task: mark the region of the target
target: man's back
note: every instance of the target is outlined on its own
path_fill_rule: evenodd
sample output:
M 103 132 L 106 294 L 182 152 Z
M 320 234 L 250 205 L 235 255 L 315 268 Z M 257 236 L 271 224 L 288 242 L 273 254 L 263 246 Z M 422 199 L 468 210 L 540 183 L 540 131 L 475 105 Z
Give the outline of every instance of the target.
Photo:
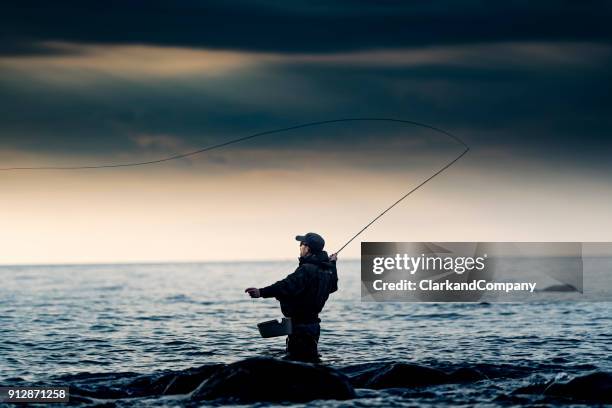
M 286 317 L 291 317 L 295 324 L 319 322 L 318 315 L 321 311 L 330 294 L 337 290 L 337 274 L 335 262 L 330 260 L 325 250 L 299 258 L 300 264 L 296 270 L 284 279 L 260 290 L 261 297 L 274 297 L 280 302 L 281 310 Z

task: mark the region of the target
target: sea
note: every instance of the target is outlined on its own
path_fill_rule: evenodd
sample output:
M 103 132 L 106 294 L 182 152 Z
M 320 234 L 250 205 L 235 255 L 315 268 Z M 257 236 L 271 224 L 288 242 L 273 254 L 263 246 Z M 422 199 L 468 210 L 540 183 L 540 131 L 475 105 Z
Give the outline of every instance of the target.
M 0 386 L 53 385 L 103 390 L 125 388 L 124 376 L 154 377 L 162 372 L 187 370 L 207 364 L 232 363 L 255 356 L 283 356 L 285 344 L 283 337 L 261 339 L 256 326 L 258 322 L 282 317 L 275 299 L 251 299 L 243 292 L 246 287 L 262 287 L 284 277 L 296 268 L 296 261 L 259 262 L 6 266 L 0 267 Z M 612 302 L 549 301 L 516 303 L 382 303 L 361 301 L 360 265 L 358 261 L 339 260 L 339 291 L 331 295 L 322 314 L 320 349 L 322 364 L 339 369 L 370 363 L 408 363 L 444 370 L 466 367 L 512 374 L 469 383 L 432 385 L 417 393 L 401 393 L 395 389 L 357 390 L 357 398 L 345 401 L 317 400 L 298 404 L 282 403 L 287 406 L 370 406 L 391 407 L 456 405 L 461 406 L 509 406 L 541 403 L 543 396 L 536 394 L 517 396 L 514 391 L 531 385 L 603 372 L 612 372 Z M 94 406 L 209 406 L 211 402 L 194 403 L 180 396 L 153 395 L 124 397 L 120 394 L 96 399 Z M 219 405 L 249 405 L 229 400 L 214 402 Z M 563 406 L 584 404 L 579 401 L 558 401 Z M 557 405 L 555 401 L 545 400 L 546 406 Z M 270 404 L 261 402 L 253 406 L 266 406 Z

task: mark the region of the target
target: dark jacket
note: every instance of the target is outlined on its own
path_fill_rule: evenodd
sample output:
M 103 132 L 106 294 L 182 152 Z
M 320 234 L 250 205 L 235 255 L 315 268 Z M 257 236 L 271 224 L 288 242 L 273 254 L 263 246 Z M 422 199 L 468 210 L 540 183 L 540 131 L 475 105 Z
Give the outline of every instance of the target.
M 331 261 L 325 251 L 315 254 L 310 254 L 305 257 L 300 257 L 298 268 L 284 279 L 260 290 L 260 295 L 265 298 L 274 297 L 280 302 L 282 314 L 293 319 L 294 324 L 320 322 L 318 316 L 330 294 L 336 291 L 338 278 L 335 261 Z

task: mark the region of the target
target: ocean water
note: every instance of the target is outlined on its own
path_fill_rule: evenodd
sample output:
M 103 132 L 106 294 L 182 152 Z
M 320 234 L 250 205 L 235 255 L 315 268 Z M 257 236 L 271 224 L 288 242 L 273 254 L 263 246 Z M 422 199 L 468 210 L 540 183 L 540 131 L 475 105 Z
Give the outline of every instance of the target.
M 0 266 L 0 328 L 0 385 L 56 384 L 75 385 L 87 378 L 89 387 L 113 387 L 114 375 L 128 372 L 146 376 L 166 370 L 176 371 L 213 363 L 230 363 L 253 356 L 281 356 L 284 350 L 284 338 L 261 339 L 255 323 L 282 316 L 274 299 L 251 299 L 242 291 L 249 286 L 261 287 L 283 277 L 294 270 L 297 262 L 284 262 L 102 265 Z M 593 372 L 612 372 L 612 302 L 563 302 L 435 304 L 429 303 L 369 303 L 360 301 L 360 267 L 358 261 L 341 261 L 339 265 L 340 290 L 331 296 L 323 313 L 320 349 L 324 363 L 338 369 L 364 363 L 407 362 L 442 369 L 467 367 L 513 371 L 511 376 L 465 384 L 450 384 L 427 387 L 426 394 L 403 394 L 389 390 L 358 390 L 358 398 L 350 401 L 312 401 L 306 406 L 435 406 L 447 403 L 463 405 L 504 406 L 514 403 L 537 402 L 539 396 L 522 396 L 518 402 L 506 397 L 520 387 L 557 378 L 570 378 Z M 117 406 L 182 406 L 188 402 L 162 396 L 149 396 L 140 398 L 116 398 L 110 401 Z

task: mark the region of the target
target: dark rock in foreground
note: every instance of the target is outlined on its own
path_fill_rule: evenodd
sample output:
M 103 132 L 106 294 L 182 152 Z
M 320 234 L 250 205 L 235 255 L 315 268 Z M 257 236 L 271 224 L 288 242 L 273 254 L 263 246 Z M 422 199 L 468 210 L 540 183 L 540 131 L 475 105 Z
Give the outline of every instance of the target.
M 195 400 L 211 400 L 221 398 L 230 398 L 242 401 L 280 401 L 303 402 L 319 399 L 333 399 L 342 400 L 354 398 L 356 394 L 347 377 L 338 371 L 331 368 L 312 364 L 293 362 L 271 358 L 256 357 L 233 363 L 221 368 L 214 373 L 195 390 L 190 397 Z
M 467 368 L 461 368 L 454 371 L 449 374 L 441 370 L 420 365 L 404 363 L 367 363 L 359 366 L 348 367 L 343 370 L 349 377 L 352 385 L 358 388 L 383 389 L 388 388 L 408 388 L 453 383 L 473 382 L 488 378 L 477 369 Z
M 134 390 L 138 396 L 155 395 L 170 395 L 185 394 L 194 390 L 206 379 L 219 369 L 225 366 L 222 364 L 213 364 L 192 368 L 177 372 L 171 372 L 163 375 L 158 378 L 152 378 L 149 376 L 144 376 L 130 383 L 127 388 Z
M 480 381 L 481 380 L 489 378 L 480 371 L 474 368 L 464 367 L 456 370 L 452 372 L 448 375 L 448 382 L 455 383 L 463 383 Z
M 524 377 L 533 373 L 534 368 L 525 368 L 502 365 L 478 364 L 471 366 L 452 364 L 437 364 L 435 368 L 415 364 L 394 362 L 368 362 L 336 369 L 320 365 L 294 362 L 266 357 L 256 357 L 230 364 L 210 364 L 179 371 L 163 371 L 150 374 L 142 374 L 127 372 L 94 374 L 82 373 L 57 377 L 58 384 L 70 384 L 71 402 L 84 404 L 97 402 L 168 395 L 180 395 L 181 400 L 188 399 L 196 401 L 221 399 L 232 402 L 305 402 L 320 399 L 333 399 L 342 400 L 356 398 L 355 388 L 359 389 L 360 397 L 375 398 L 379 390 L 386 389 L 385 394 L 411 398 L 434 398 L 436 394 L 422 387 L 446 384 L 476 382 L 484 379 Z M 537 395 L 543 402 L 565 400 L 604 404 L 612 402 L 612 373 L 599 371 L 568 380 L 554 380 L 537 382 L 515 389 L 511 394 L 498 396 L 495 402 L 518 404 L 531 401 L 521 395 Z
M 555 383 L 549 386 L 545 391 L 545 395 L 560 396 L 580 400 L 603 403 L 612 403 L 612 374 L 607 372 L 596 372 L 583 376 L 577 377 L 566 383 Z
M 569 398 L 576 400 L 600 403 L 612 403 L 612 374 L 607 372 L 595 372 L 583 376 L 577 377 L 565 383 L 551 381 L 547 383 L 542 383 L 534 384 L 519 388 L 512 393 L 514 394 L 538 394 L 550 397 L 558 397 Z
M 71 398 L 82 397 L 101 399 L 117 399 L 164 395 L 186 394 L 194 390 L 207 378 L 224 364 L 209 364 L 180 371 L 169 371 L 152 374 L 139 375 L 135 373 L 118 373 L 96 374 L 84 373 L 60 377 L 63 384 L 70 383 Z
M 365 387 L 377 389 L 388 388 L 412 387 L 430 385 L 441 384 L 447 382 L 447 374 L 442 371 L 432 368 L 425 367 L 413 364 L 397 363 L 389 366 L 380 371 L 373 376 L 366 382 Z

